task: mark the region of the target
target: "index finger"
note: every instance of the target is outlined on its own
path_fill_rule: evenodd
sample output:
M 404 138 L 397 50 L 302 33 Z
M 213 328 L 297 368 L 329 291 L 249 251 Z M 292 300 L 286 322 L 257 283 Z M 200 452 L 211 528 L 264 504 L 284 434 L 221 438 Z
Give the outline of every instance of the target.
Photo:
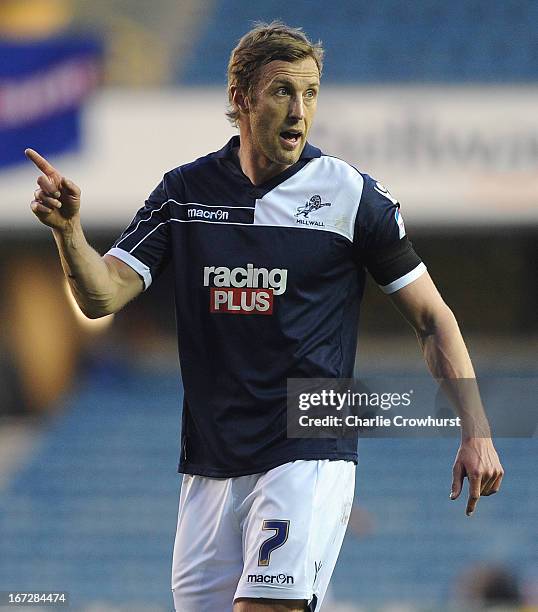
M 59 173 L 47 160 L 34 150 L 28 147 L 25 151 L 26 157 L 34 163 L 37 167 L 40 170 L 47 176 L 59 175 Z
M 481 476 L 473 477 L 468 477 L 469 483 L 469 496 L 466 511 L 467 516 L 471 516 L 475 509 L 477 503 L 480 496 L 481 484 Z

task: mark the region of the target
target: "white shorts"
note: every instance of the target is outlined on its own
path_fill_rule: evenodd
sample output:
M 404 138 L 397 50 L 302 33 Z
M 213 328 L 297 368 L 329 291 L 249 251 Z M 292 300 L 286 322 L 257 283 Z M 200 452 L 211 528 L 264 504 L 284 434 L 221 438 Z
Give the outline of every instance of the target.
M 172 588 L 176 612 L 226 612 L 232 610 L 234 600 L 238 598 L 257 598 L 306 600 L 313 610 L 319 611 L 342 544 L 354 497 L 355 465 L 350 461 L 334 460 L 297 460 L 279 466 L 264 473 L 224 479 L 184 475 L 180 498 L 177 530 L 172 563 Z

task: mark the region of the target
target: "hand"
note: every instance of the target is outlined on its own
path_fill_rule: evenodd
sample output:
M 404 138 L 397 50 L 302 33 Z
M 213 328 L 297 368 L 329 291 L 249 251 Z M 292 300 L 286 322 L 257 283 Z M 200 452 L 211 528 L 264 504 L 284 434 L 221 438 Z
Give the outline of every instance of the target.
M 458 498 L 462 489 L 464 477 L 467 476 L 469 483 L 469 496 L 466 509 L 467 517 L 472 515 L 480 496 L 490 496 L 499 490 L 504 473 L 503 469 L 496 451 L 490 438 L 470 438 L 463 441 L 458 450 L 453 468 L 453 478 L 450 499 L 454 500 Z
M 43 174 L 37 178 L 39 188 L 34 193 L 34 199 L 31 203 L 31 209 L 39 220 L 44 224 L 54 229 L 65 230 L 79 216 L 81 192 L 77 185 L 64 177 L 44 158 L 32 149 L 25 149 L 25 156 L 32 161 Z

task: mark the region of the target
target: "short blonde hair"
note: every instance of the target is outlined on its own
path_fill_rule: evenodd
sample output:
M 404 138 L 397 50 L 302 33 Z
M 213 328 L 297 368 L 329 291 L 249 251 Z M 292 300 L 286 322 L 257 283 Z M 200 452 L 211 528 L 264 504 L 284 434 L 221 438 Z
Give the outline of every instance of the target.
M 235 86 L 252 100 L 256 99 L 254 93 L 258 80 L 259 69 L 270 62 L 276 60 L 280 60 L 294 62 L 310 56 L 314 59 L 318 68 L 320 77 L 322 73 L 324 51 L 320 42 L 312 43 L 300 28 L 293 28 L 280 21 L 273 21 L 269 23 L 258 22 L 253 29 L 248 32 L 241 38 L 231 54 L 228 66 L 228 98 L 230 107 L 226 115 L 233 126 L 238 127 L 239 110 L 232 103 L 231 87 Z

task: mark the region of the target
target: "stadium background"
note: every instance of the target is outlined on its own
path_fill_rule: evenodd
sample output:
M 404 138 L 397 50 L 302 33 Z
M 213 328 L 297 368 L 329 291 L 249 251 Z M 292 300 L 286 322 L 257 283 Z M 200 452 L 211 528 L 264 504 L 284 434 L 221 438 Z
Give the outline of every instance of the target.
M 325 43 L 326 61 L 317 124 L 310 140 L 382 180 L 400 200 L 409 234 L 461 325 L 478 373 L 533 382 L 537 374 L 538 100 L 538 3 L 524 0 L 335 2 L 210 0 L 160 1 L 5 0 L 0 6 L 0 279 L 0 590 L 68 590 L 74 608 L 88 610 L 170 610 L 169 569 L 176 519 L 179 477 L 176 473 L 181 397 L 169 271 L 118 316 L 90 323 L 69 302 L 50 232 L 35 220 L 29 209 L 37 172 L 21 157 L 24 146 L 36 146 L 83 188 L 83 219 L 90 242 L 104 253 L 166 170 L 220 147 L 232 133 L 225 119 L 225 71 L 230 49 L 254 20 L 281 18 Z M 480 501 L 475 517 L 464 517 L 464 501 L 448 502 L 455 439 L 388 440 L 366 439 L 361 442 L 356 505 L 325 610 L 337 612 L 472 609 L 496 600 L 526 611 L 538 607 L 536 441 L 528 438 L 500 438 L 497 443 L 507 474 L 501 495 Z M 424 372 L 425 367 L 412 332 L 372 283 L 363 302 L 358 370 L 363 374 Z M 517 419 L 519 398 L 506 395 L 506 411 Z

